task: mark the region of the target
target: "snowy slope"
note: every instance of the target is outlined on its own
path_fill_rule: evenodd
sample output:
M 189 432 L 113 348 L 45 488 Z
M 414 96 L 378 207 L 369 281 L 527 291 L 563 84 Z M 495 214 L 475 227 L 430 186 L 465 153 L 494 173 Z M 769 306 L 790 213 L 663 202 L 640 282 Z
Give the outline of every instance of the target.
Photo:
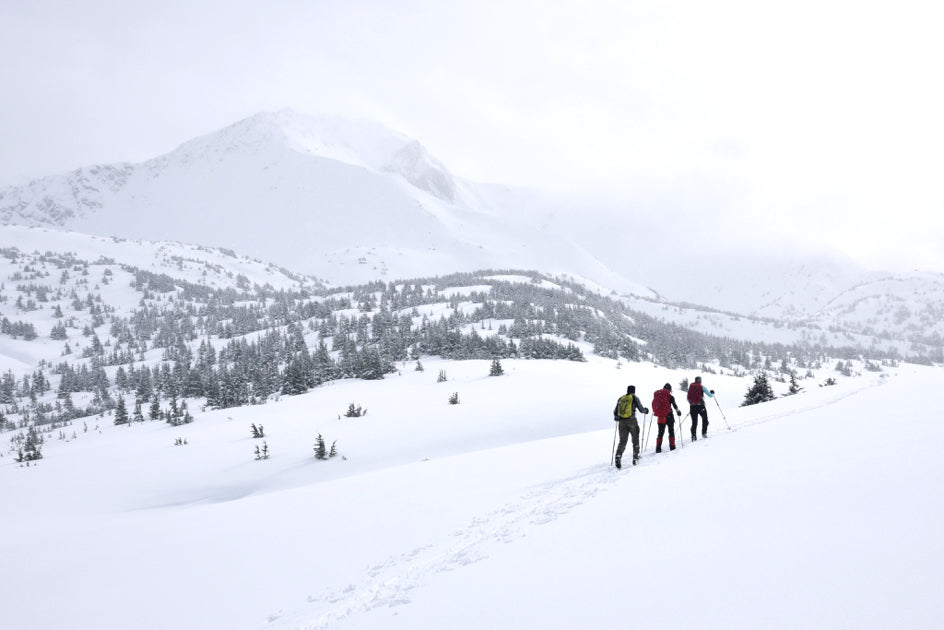
M 942 475 L 935 445 L 943 436 L 941 427 L 918 407 L 913 391 L 934 391 L 941 369 L 912 367 L 852 378 L 754 407 L 737 408 L 747 382 L 730 376 L 705 376 L 724 409 L 731 431 L 710 403 L 710 437 L 657 456 L 650 441 L 640 467 L 617 471 L 609 466 L 613 434 L 610 408 L 629 381 L 644 392 L 691 375 L 632 363 L 617 371 L 610 360 L 575 363 L 507 362 L 505 377 L 487 377 L 488 361 L 429 362 L 425 373 L 408 370 L 379 382 L 346 381 L 271 405 L 200 413 L 193 424 L 174 428 L 160 422 L 119 428 L 105 422 L 63 428 L 63 438 L 47 442 L 45 458 L 28 469 L 0 459 L 9 508 L 0 517 L 5 534 L 0 551 L 17 574 L 0 593 L 6 625 L 35 628 L 440 628 L 446 619 L 451 627 L 622 627 L 628 618 L 641 627 L 930 628 L 940 625 L 943 547 L 938 541 L 944 510 L 941 494 L 926 489 Z M 310 448 L 317 433 L 338 442 L 340 457 L 315 462 Z M 249 423 L 263 424 L 272 458 L 255 462 Z M 367 416 L 354 419 L 336 417 L 352 399 L 370 408 Z M 889 430 L 889 417 L 909 416 L 908 430 Z M 439 367 L 449 370 L 448 383 L 435 382 Z M 445 397 L 458 390 L 462 403 L 451 407 Z M 38 602 L 35 584 L 43 584 L 42 606 Z
M 340 285 L 488 268 L 537 268 L 550 273 L 567 273 L 628 290 L 649 292 L 609 270 L 590 253 L 560 235 L 537 228 L 526 208 L 492 204 L 487 190 L 455 176 L 417 141 L 370 122 L 303 116 L 290 111 L 255 115 L 217 132 L 187 142 L 168 154 L 143 163 L 97 166 L 0 190 L 0 220 L 5 222 L 56 226 L 87 233 L 138 239 L 182 241 L 236 250 Z
M 49 228 L 6 225 L 0 227 L 0 248 L 17 250 L 26 254 L 43 253 L 72 254 L 88 260 L 108 259 L 156 273 L 169 273 L 183 280 L 221 288 L 235 285 L 237 275 L 244 275 L 248 284 L 269 285 L 276 289 L 297 289 L 318 287 L 322 285 L 316 278 L 302 275 L 266 262 L 240 255 L 233 251 L 169 241 L 133 240 L 98 236 Z
M 800 276 L 787 294 L 782 294 L 766 306 L 748 313 L 707 308 L 688 302 L 673 303 L 629 294 L 623 296 L 623 301 L 634 310 L 701 332 L 733 338 L 789 344 L 805 343 L 836 347 L 845 346 L 879 350 L 895 350 L 903 356 L 917 353 L 938 357 L 944 343 L 944 275 L 931 273 L 889 274 L 872 273 L 860 276 L 858 281 L 843 290 L 840 283 L 830 283 L 827 290 L 824 285 L 828 282 L 810 267 L 804 281 Z
M 214 289 L 268 287 L 274 290 L 314 290 L 324 287 L 319 280 L 225 250 L 173 242 L 157 242 L 94 236 L 49 228 L 0 225 L 0 278 L 4 287 L 0 292 L 0 317 L 33 325 L 38 336 L 33 341 L 0 334 L 0 372 L 10 369 L 20 377 L 44 364 L 63 360 L 63 342 L 50 339 L 51 328 L 62 320 L 53 316 L 53 308 L 59 306 L 70 322 L 69 344 L 77 351 L 86 340 L 78 331 L 93 325 L 94 317 L 87 311 L 76 311 L 70 305 L 73 297 L 95 295 L 103 300 L 111 316 L 126 317 L 141 304 L 142 294 L 131 287 L 134 269 L 166 276 L 179 283 L 188 282 Z M 44 299 L 29 290 L 41 286 L 46 292 Z M 104 327 L 100 332 L 107 341 L 108 333 Z
M 828 324 L 856 319 L 876 333 L 888 337 L 904 335 L 927 340 L 937 345 L 944 345 L 944 274 L 914 272 L 910 274 L 876 274 L 870 280 L 854 286 L 833 297 L 813 318 L 819 322 Z

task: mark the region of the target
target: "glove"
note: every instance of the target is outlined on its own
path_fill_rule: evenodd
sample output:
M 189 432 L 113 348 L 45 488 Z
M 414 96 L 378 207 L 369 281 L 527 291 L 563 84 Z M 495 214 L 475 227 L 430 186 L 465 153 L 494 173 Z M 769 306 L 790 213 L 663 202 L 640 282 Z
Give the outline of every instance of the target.
M 710 390 L 710 392 L 712 395 L 716 392 L 714 390 Z
M 618 422 L 619 420 L 619 418 L 617 414 L 614 414 L 613 419 L 614 421 Z
M 645 408 L 644 410 L 644 414 L 648 415 L 650 412 L 649 408 Z

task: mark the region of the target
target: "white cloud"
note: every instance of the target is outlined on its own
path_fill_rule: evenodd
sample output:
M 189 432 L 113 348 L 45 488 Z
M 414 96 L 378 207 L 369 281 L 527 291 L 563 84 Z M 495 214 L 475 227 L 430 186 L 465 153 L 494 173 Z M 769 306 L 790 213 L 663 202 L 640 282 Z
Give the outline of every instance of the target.
M 0 81 L 13 96 L 0 102 L 0 184 L 94 162 L 145 159 L 256 111 L 289 107 L 312 113 L 342 113 L 376 118 L 420 139 L 455 171 L 468 177 L 568 190 L 592 189 L 660 198 L 660 207 L 696 214 L 710 209 L 716 222 L 739 223 L 837 246 L 862 260 L 900 256 L 908 264 L 941 260 L 944 196 L 936 182 L 944 164 L 944 89 L 936 78 L 944 46 L 936 31 L 941 9 L 928 2 L 871 3 L 805 0 L 784 5 L 726 0 L 710 3 L 677 0 L 648 7 L 609 1 L 396 2 L 170 2 L 144 7 L 102 0 L 78 5 L 7 3 L 0 11 L 0 55 L 17 61 L 0 67 Z

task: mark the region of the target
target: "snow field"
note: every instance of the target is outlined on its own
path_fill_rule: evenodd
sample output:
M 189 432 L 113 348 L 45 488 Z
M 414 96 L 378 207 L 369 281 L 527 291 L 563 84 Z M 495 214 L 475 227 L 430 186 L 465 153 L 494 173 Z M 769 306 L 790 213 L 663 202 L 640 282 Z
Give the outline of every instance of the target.
M 0 519 L 5 535 L 0 551 L 15 570 L 0 599 L 11 628 L 422 628 L 539 627 L 560 628 L 638 625 L 645 627 L 938 627 L 942 545 L 936 540 L 944 512 L 938 458 L 931 447 L 943 431 L 916 397 L 940 384 L 940 369 L 905 367 L 886 378 L 869 374 L 754 407 L 738 408 L 748 381 L 705 374 L 705 384 L 716 389 L 732 430 L 709 400 L 710 437 L 672 452 L 653 455 L 654 434 L 640 466 L 617 471 L 609 466 L 613 435 L 612 405 L 631 382 L 645 399 L 663 383 L 694 375 L 633 363 L 616 370 L 613 362 L 592 358 L 588 363 L 505 361 L 506 376 L 488 377 L 488 361 L 425 362 L 422 374 L 411 365 L 379 382 L 344 381 L 263 406 L 198 413 L 192 425 L 91 426 L 69 442 L 51 440 L 37 468 L 23 469 L 3 458 L 0 467 L 11 508 Z M 249 423 L 263 424 L 272 459 L 253 461 Z M 311 450 L 317 432 L 338 443 L 340 457 L 317 463 Z M 368 408 L 367 417 L 337 420 L 351 401 Z M 459 406 L 445 402 L 454 390 L 461 396 Z M 439 369 L 446 369 L 449 382 L 435 383 Z

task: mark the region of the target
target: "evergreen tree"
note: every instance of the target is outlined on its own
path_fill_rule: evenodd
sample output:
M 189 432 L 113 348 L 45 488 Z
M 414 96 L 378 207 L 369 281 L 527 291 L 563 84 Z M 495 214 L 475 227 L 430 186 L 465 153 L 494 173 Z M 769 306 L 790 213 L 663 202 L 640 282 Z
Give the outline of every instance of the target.
M 314 447 L 315 457 L 317 459 L 324 460 L 328 458 L 328 452 L 326 447 L 325 442 L 321 434 L 319 433 L 316 439 L 316 442 Z
M 169 409 L 166 416 L 166 421 L 173 426 L 178 426 L 183 423 L 182 420 L 182 414 L 177 402 L 176 396 L 172 396 L 170 402 Z
M 741 406 L 747 406 L 765 402 L 775 399 L 775 396 L 765 373 L 761 371 L 754 379 L 754 383 L 749 387 Z
M 190 414 L 186 400 L 181 402 L 180 413 L 180 423 L 191 423 L 194 419 L 192 415 Z
M 135 422 L 144 422 L 145 419 L 143 413 L 141 400 L 136 400 L 132 419 Z
M 117 402 L 114 419 L 114 424 L 116 425 L 129 424 L 129 417 L 123 396 L 119 396 Z
M 19 449 L 16 461 L 19 463 L 33 461 L 37 460 L 42 458 L 41 448 L 43 443 L 43 437 L 36 431 L 35 426 L 29 426 L 23 447 Z
M 794 395 L 800 392 L 803 389 L 798 385 L 795 372 L 790 372 L 790 383 L 787 395 Z
M 10 405 L 15 402 L 16 386 L 15 376 L 11 370 L 7 370 L 0 381 L 0 403 Z
M 499 359 L 497 358 L 492 360 L 489 376 L 500 376 L 504 374 L 504 371 L 501 364 Z
M 54 340 L 66 340 L 68 337 L 66 329 L 64 325 L 60 322 L 52 327 L 50 334 L 50 338 Z

